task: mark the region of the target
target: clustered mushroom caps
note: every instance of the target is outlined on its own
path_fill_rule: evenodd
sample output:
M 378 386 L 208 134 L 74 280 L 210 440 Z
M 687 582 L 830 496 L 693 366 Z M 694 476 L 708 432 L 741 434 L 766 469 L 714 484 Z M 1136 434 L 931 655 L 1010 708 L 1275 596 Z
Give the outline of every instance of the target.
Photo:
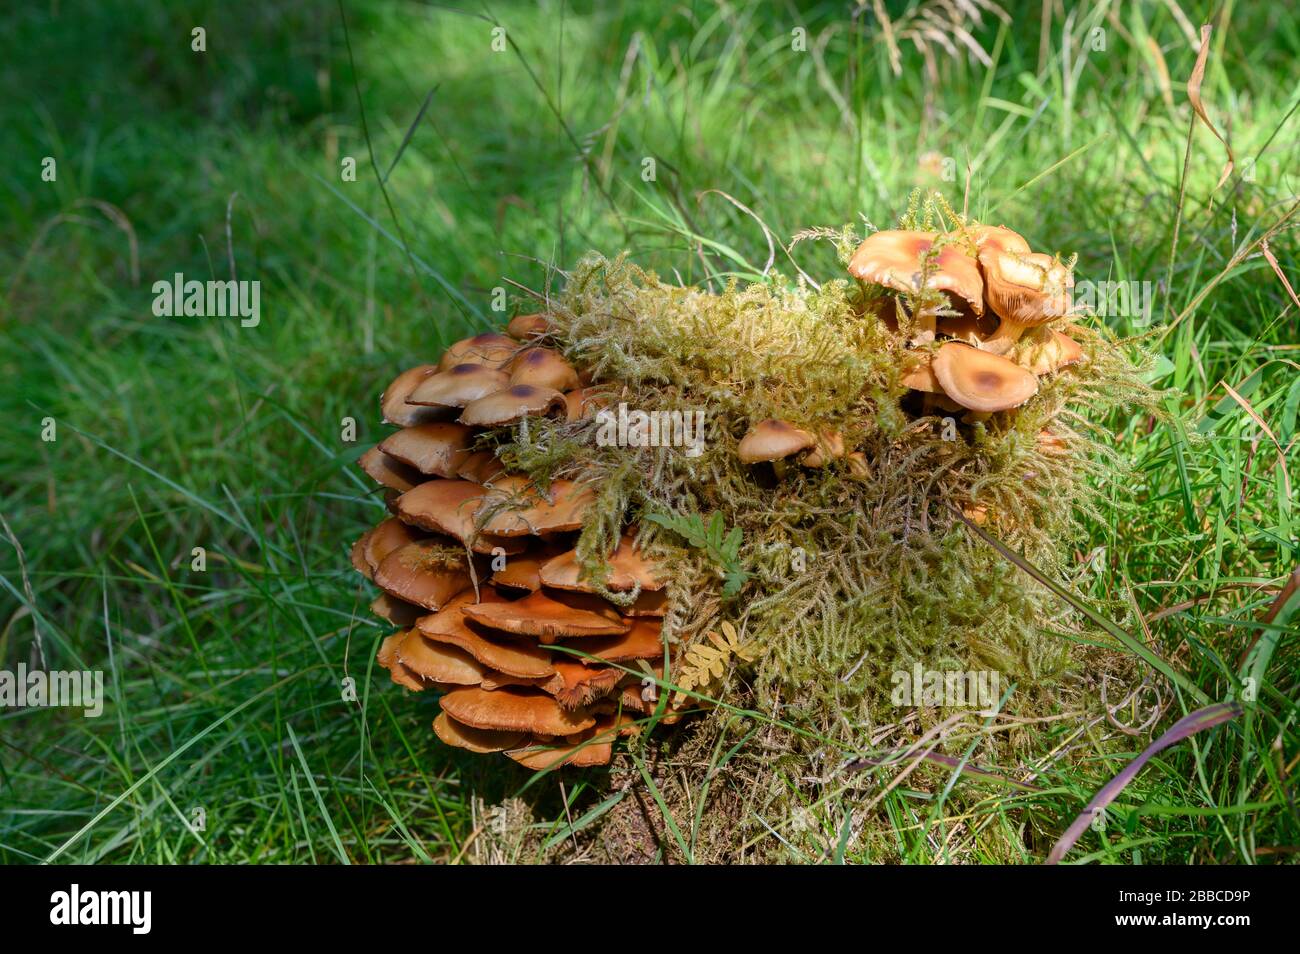
M 912 345 L 935 345 L 930 350 L 916 349 L 917 361 L 904 369 L 899 383 L 923 394 L 922 410 L 966 411 L 968 422 L 1021 406 L 1037 392 L 1039 378 L 1056 373 L 1084 358 L 1081 346 L 1063 329 L 1050 328 L 1047 324 L 1070 315 L 1073 281 L 1070 268 L 1057 257 L 1035 252 L 1021 235 L 1003 226 L 971 225 L 944 237 L 929 231 L 892 230 L 877 232 L 860 244 L 849 265 L 851 275 L 913 298 L 922 287 L 943 291 L 951 313 L 941 315 L 933 325 L 934 334 L 912 339 Z M 924 333 L 933 310 L 918 308 L 931 314 L 914 316 Z
M 873 234 L 860 244 L 849 264 L 849 272 L 858 279 L 896 291 L 915 295 L 926 288 L 946 293 L 954 303 L 962 303 L 978 317 L 984 313 L 984 284 L 976 258 L 958 241 L 943 240 L 934 232 L 903 230 L 883 230 Z M 923 306 L 914 316 L 918 332 L 913 342 L 919 344 L 934 340 L 938 315 L 935 310 Z
M 885 230 L 874 233 L 859 245 L 849 262 L 848 272 L 863 282 L 897 293 L 867 310 L 897 335 L 903 324 L 894 316 L 911 306 L 914 332 L 899 371 L 899 384 L 918 394 L 921 414 L 960 414 L 968 424 L 986 420 L 994 413 L 1014 411 L 1036 395 L 1040 380 L 1084 359 L 1083 349 L 1069 334 L 1071 324 L 1060 330 L 1047 325 L 1070 314 L 1071 273 L 1059 258 L 1034 252 L 1023 237 L 1007 227 L 975 224 L 946 235 L 920 230 Z M 750 465 L 772 464 L 780 477 L 792 460 L 805 467 L 822 467 L 832 459 L 843 458 L 850 476 L 869 472 L 870 464 L 860 451 L 848 450 L 840 433 L 822 427 L 811 431 L 792 422 L 771 418 L 755 422 L 737 445 L 739 460 Z M 1044 454 L 1064 454 L 1067 449 L 1061 438 L 1044 430 L 1037 440 Z M 988 509 L 973 503 L 965 506 L 966 517 L 980 523 L 987 521 Z M 943 293 L 939 305 L 932 305 L 934 292 Z
M 655 710 L 654 693 L 642 693 L 643 674 L 626 671 L 640 666 L 663 677 L 662 621 L 669 605 L 662 575 L 636 546 L 635 528 L 629 528 L 607 559 L 601 580 L 590 579 L 574 548 L 577 533 L 596 496 L 591 487 L 571 480 L 553 480 L 544 490 L 506 467 L 480 439 L 494 430 L 544 415 L 570 421 L 592 416 L 604 401 L 559 352 L 544 345 L 554 326 L 545 315 L 519 315 L 510 322 L 506 334 L 485 333 L 452 344 L 437 363 L 420 365 L 400 373 L 381 395 L 382 420 L 399 428 L 360 457 L 359 467 L 388 493 L 390 515 L 356 541 L 350 552 L 354 567 L 381 590 L 370 610 L 399 629 L 383 639 L 377 660 L 396 683 L 413 691 L 441 691 L 441 709 L 432 727 L 443 743 L 480 754 L 500 752 L 532 770 L 608 764 L 616 738 L 638 732 L 637 719 Z M 600 594 L 623 594 L 632 601 L 620 606 Z M 681 715 L 669 705 L 662 721 L 672 723 Z

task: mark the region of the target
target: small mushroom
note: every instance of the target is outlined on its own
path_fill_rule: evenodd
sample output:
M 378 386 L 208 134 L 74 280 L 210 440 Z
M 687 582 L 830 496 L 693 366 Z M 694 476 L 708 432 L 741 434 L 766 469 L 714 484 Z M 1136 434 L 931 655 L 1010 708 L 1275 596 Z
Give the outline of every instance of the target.
M 1025 254 L 1031 251 L 1029 243 L 1018 233 L 1004 226 L 980 225 L 969 231 L 978 249 L 982 250 L 987 247 L 995 247 L 1001 250 L 1018 254 Z
M 664 647 L 661 636 L 662 628 L 661 621 L 652 619 L 633 619 L 626 633 L 584 639 L 574 644 L 573 648 L 585 654 L 574 658 L 586 665 L 597 665 L 599 661 L 619 663 L 640 659 L 658 659 L 662 657 Z
M 474 728 L 457 721 L 444 712 L 436 717 L 433 723 L 433 729 L 438 738 L 447 745 L 464 749 L 477 754 L 486 754 L 516 749 L 528 739 L 527 733 L 515 731 Z
M 655 591 L 643 591 L 636 600 L 628 606 L 620 607 L 624 616 L 637 618 L 642 617 L 663 618 L 666 614 L 668 603 L 668 593 L 666 589 Z
M 463 650 L 492 671 L 521 679 L 545 679 L 555 675 L 551 654 L 531 641 L 502 637 L 493 638 L 471 627 L 465 616 L 465 608 L 471 605 L 487 605 L 504 601 L 491 587 L 485 586 L 480 589 L 480 601 L 476 604 L 472 592 L 462 593 L 439 612 L 422 618 L 416 623 L 419 631 L 433 641 L 450 644 Z
M 916 365 L 900 377 L 900 383 L 910 389 L 933 394 L 943 394 L 943 389 L 936 376 L 933 369 L 933 355 L 925 351 L 912 352 L 918 359 Z
M 566 404 L 566 421 L 571 422 L 595 417 L 598 410 L 606 405 L 607 401 L 597 388 L 584 387 L 565 392 L 563 396 Z
M 937 412 L 952 413 L 963 410 L 962 406 L 948 397 L 933 370 L 933 354 L 916 352 L 920 358 L 919 363 L 900 378 L 900 382 L 909 388 L 923 393 L 922 414 L 929 414 Z
M 352 544 L 349 553 L 350 562 L 356 570 L 369 580 L 373 580 L 373 569 L 365 558 L 365 547 L 369 536 L 372 531 L 367 531 Z
M 525 476 L 512 475 L 495 481 L 484 496 L 476 517 L 485 533 L 507 537 L 577 530 L 581 528 L 586 514 L 595 499 L 595 491 L 590 486 L 563 479 L 552 481 L 545 495 L 536 489 Z
M 439 370 L 446 371 L 457 365 L 466 363 L 485 365 L 492 368 L 501 368 L 511 359 L 519 347 L 519 343 L 508 335 L 492 332 L 481 334 L 456 342 L 445 351 L 438 366 Z
M 1005 251 L 995 246 L 989 246 L 980 252 L 980 262 L 985 274 L 985 293 L 989 307 L 1001 320 L 997 329 L 981 347 L 996 354 L 1004 354 L 1012 348 L 1025 329 L 1038 326 L 1069 313 L 1072 278 L 1065 266 L 1051 256 L 1040 253 L 1017 253 Z
M 510 377 L 506 372 L 482 364 L 462 363 L 425 378 L 407 397 L 407 404 L 453 408 L 462 408 L 476 399 L 501 391 L 510 385 Z
M 369 605 L 370 612 L 394 625 L 408 629 L 415 625 L 419 618 L 427 614 L 427 609 L 415 605 L 399 599 L 386 592 L 381 592 Z
M 541 742 L 531 746 L 505 751 L 506 755 L 526 768 L 535 771 L 545 771 L 563 766 L 590 767 L 608 764 L 612 758 L 612 741 L 617 733 L 612 732 L 588 733 L 574 739 L 566 739 L 558 743 Z
M 465 406 L 458 420 L 465 424 L 486 427 L 495 427 L 511 425 L 526 417 L 539 416 L 567 415 L 567 408 L 563 396 L 557 389 L 523 384 L 516 384 L 506 389 L 475 400 Z
M 654 567 L 640 555 L 631 537 L 624 537 L 607 560 L 604 584 L 607 589 L 614 592 L 628 592 L 639 586 L 642 591 L 654 591 L 662 589 L 664 584 L 657 578 Z M 598 592 L 595 582 L 583 578 L 576 550 L 572 550 L 553 558 L 541 567 L 539 577 L 542 584 L 558 589 L 589 593 Z
M 837 459 L 845 456 L 846 449 L 842 435 L 836 430 L 825 429 L 819 432 L 815 446 L 803 457 L 801 463 L 805 466 L 813 468 L 820 468 L 833 459 Z
M 747 464 L 780 460 L 813 447 L 817 443 L 814 435 L 787 422 L 772 418 L 758 422 L 739 443 L 738 452 L 741 461 Z
M 437 611 L 452 597 L 473 585 L 473 580 L 463 556 L 450 559 L 444 545 L 436 540 L 430 539 L 417 541 L 401 547 L 388 554 L 375 570 L 374 582 L 387 593 L 406 602 Z
M 397 657 L 406 668 L 429 681 L 455 685 L 478 685 L 485 674 L 485 668 L 469 654 L 449 644 L 431 641 L 417 629 L 411 629 L 397 647 Z
M 448 422 L 435 422 L 408 427 L 393 433 L 378 445 L 378 449 L 389 456 L 416 469 L 423 474 L 450 478 L 455 476 L 459 465 L 470 454 L 469 447 L 474 435 L 471 428 L 463 424 Z
M 509 384 L 514 385 L 530 385 L 543 388 L 549 388 L 562 392 L 580 388 L 580 382 L 576 371 L 556 350 L 536 346 L 525 351 L 515 357 L 509 367 Z
M 930 262 L 931 251 L 939 236 L 933 232 L 898 230 L 882 230 L 868 237 L 854 253 L 849 266 L 850 273 L 861 280 L 902 292 L 915 293 L 921 289 L 922 276 L 925 275 L 925 287 L 934 288 L 966 303 L 978 315 L 984 312 L 984 283 L 975 259 L 954 242 L 943 244 Z M 916 315 L 918 330 L 917 343 L 934 339 L 936 314 L 929 312 Z
M 477 484 L 486 484 L 505 475 L 505 468 L 493 451 L 485 449 L 471 453 L 460 465 L 455 476 L 459 479 L 470 481 Z
M 411 368 L 398 375 L 381 394 L 381 409 L 384 423 L 405 427 L 437 419 L 442 414 L 438 410 L 411 406 L 406 403 L 407 399 L 419 384 L 438 371 L 438 366 L 427 364 Z
M 459 722 L 473 728 L 510 731 L 519 731 L 551 736 L 572 735 L 595 726 L 595 718 L 584 710 L 565 710 L 549 695 L 539 690 L 521 687 L 505 687 L 490 692 L 477 687 L 465 687 L 452 690 L 441 698 L 442 711 Z
M 417 469 L 384 453 L 379 447 L 373 447 L 364 453 L 358 460 L 358 464 L 365 473 L 381 485 L 403 493 L 422 481 L 423 477 Z
M 491 691 L 508 686 L 524 686 L 542 688 L 544 683 L 548 683 L 551 680 L 543 679 L 518 677 L 498 672 L 486 672 L 479 686 L 485 690 Z
M 608 603 L 604 608 L 583 608 L 551 597 L 541 589 L 518 601 L 486 604 L 467 604 L 463 611 L 468 620 L 493 629 L 513 634 L 536 636 L 544 643 L 550 643 L 564 637 L 590 637 L 625 633 L 631 628 Z
M 1053 373 L 1078 362 L 1083 358 L 1082 348 L 1075 340 L 1064 334 L 1053 329 L 1037 329 L 1041 331 L 1046 330 L 1044 340 L 1030 351 L 1025 365 L 1034 375 L 1041 376 Z
M 422 691 L 428 687 L 419 676 L 407 668 L 397 657 L 397 651 L 406 634 L 403 630 L 385 638 L 382 642 L 375 661 L 389 672 L 393 682 L 412 691 Z
M 422 534 L 395 517 L 389 517 L 377 525 L 363 538 L 362 555 L 373 573 L 387 556 L 394 551 L 421 538 Z
M 1039 451 L 1044 454 L 1055 456 L 1067 454 L 1069 450 L 1067 443 L 1059 436 L 1044 428 L 1036 436 L 1036 440 Z
M 505 566 L 492 574 L 491 581 L 496 586 L 533 593 L 542 586 L 541 566 L 560 555 L 558 548 L 547 546 L 529 551 L 517 556 L 507 558 Z
M 1020 406 L 1037 392 L 1038 382 L 1034 375 L 1005 358 L 961 343 L 949 342 L 941 346 L 933 359 L 932 366 L 935 376 L 947 395 L 963 407 L 978 412 L 996 412 Z
M 475 552 L 490 553 L 498 546 L 508 553 L 522 552 L 526 547 L 526 541 L 514 541 L 481 532 L 475 521 L 475 511 L 483 500 L 484 488 L 470 481 L 458 479 L 436 479 L 421 484 L 399 497 L 396 504 L 401 521 L 424 529 L 449 535 L 470 546 Z
M 510 337 L 523 341 L 544 336 L 553 330 L 553 324 L 546 315 L 539 313 L 518 315 L 511 319 L 507 326 L 506 331 Z

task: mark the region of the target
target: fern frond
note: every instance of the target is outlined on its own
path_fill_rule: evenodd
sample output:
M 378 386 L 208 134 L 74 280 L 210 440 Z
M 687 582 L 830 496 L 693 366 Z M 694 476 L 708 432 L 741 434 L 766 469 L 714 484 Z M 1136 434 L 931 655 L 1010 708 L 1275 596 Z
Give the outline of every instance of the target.
M 758 657 L 758 647 L 756 643 L 743 641 L 733 624 L 724 620 L 720 625 L 721 633 L 711 630 L 705 634 L 707 641 L 697 643 L 686 650 L 681 671 L 677 675 L 675 681 L 681 690 L 674 699 L 674 705 L 682 704 L 688 692 L 694 691 L 701 692 L 714 688 L 722 680 L 732 661 L 754 662 Z

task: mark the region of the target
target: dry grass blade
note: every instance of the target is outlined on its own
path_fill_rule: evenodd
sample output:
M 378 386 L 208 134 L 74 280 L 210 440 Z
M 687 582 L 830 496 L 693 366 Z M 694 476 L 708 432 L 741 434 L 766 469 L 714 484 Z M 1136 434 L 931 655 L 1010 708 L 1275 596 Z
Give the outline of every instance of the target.
M 1200 47 L 1195 66 L 1187 84 L 1187 94 L 1192 107 L 1196 114 L 1224 146 L 1228 156 L 1228 160 L 1215 187 L 1216 191 L 1221 187 L 1231 174 L 1235 166 L 1235 158 L 1232 148 L 1225 137 L 1210 119 L 1204 105 L 1201 95 L 1201 89 L 1210 49 L 1209 40 L 1213 29 L 1209 24 L 1201 26 Z

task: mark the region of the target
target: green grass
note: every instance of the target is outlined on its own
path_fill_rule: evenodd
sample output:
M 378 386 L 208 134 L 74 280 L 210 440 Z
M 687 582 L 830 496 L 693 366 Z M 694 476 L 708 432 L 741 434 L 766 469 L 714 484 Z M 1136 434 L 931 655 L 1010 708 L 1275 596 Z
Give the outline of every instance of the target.
M 1111 422 L 1138 479 L 1117 489 L 1077 561 L 1105 554 L 1074 588 L 1091 605 L 1137 605 L 1149 643 L 1196 693 L 1163 682 L 1163 719 L 1120 751 L 1105 720 L 1065 717 L 1036 728 L 1036 759 L 1000 772 L 1036 774 L 1034 792 L 964 776 L 945 799 L 948 773 L 927 766 L 885 792 L 899 766 L 877 771 L 871 794 L 826 792 L 803 821 L 764 816 L 746 853 L 809 860 L 1038 861 L 1097 789 L 1181 714 L 1234 692 L 1239 658 L 1257 634 L 1279 635 L 1258 699 L 1241 719 L 1158 754 L 1112 808 L 1106 833 L 1085 833 L 1070 861 L 1265 864 L 1293 859 L 1300 837 L 1292 780 L 1300 768 L 1296 623 L 1270 629 L 1257 621 L 1297 562 L 1298 308 L 1256 245 L 1261 236 L 1296 287 L 1297 20 L 1273 4 L 1217 4 L 1204 99 L 1238 155 L 1238 171 L 1215 190 L 1226 155 L 1209 131 L 1193 124 L 1183 87 L 1197 57 L 1171 3 L 1066 3 L 1043 33 L 1040 3 L 1007 4 L 1016 17 L 969 27 L 991 65 L 932 46 L 934 77 L 914 46 L 902 40 L 899 76 L 871 7 L 851 21 L 847 5 L 755 2 L 624 5 L 562 2 L 440 5 L 345 0 L 350 49 L 335 2 L 282 0 L 256 5 L 49 0 L 0 13 L 0 150 L 7 173 L 0 182 L 0 510 L 13 534 L 0 547 L 0 669 L 45 661 L 50 669 L 103 668 L 111 701 L 98 721 L 61 710 L 0 711 L 0 862 L 365 862 L 467 858 L 490 806 L 525 786 L 526 772 L 442 748 L 427 729 L 434 705 L 396 692 L 372 661 L 379 634 L 345 550 L 381 507 L 350 462 L 379 435 L 375 398 L 395 371 L 492 322 L 494 287 L 541 287 L 548 265 L 570 266 L 585 249 L 629 250 L 638 263 L 693 283 L 760 278 L 770 249 L 761 226 L 720 192 L 747 206 L 784 244 L 805 227 L 893 223 L 915 184 L 937 187 L 977 217 L 1013 225 L 1037 246 L 1078 253 L 1080 277 L 1159 282 L 1155 306 L 1171 419 Z M 232 257 L 239 276 L 262 281 L 262 323 L 154 317 L 150 284 L 171 276 L 227 278 Z M 615 806 L 596 780 L 544 778 L 528 787 L 541 840 L 559 846 Z M 692 850 L 702 818 L 677 816 L 657 851 L 672 859 Z M 792 255 L 814 277 L 838 273 L 830 246 L 803 242 Z M 757 720 L 741 718 L 713 757 L 722 765 L 752 739 Z M 918 160 L 929 151 L 954 159 L 957 182 L 927 179 Z M 207 28 L 207 53 L 190 51 L 190 29 Z M 862 825 L 884 825 L 886 840 L 853 838 Z M 358 421 L 357 443 L 340 441 L 342 418 Z M 491 50 L 493 22 L 507 29 L 506 51 Z M 207 572 L 191 570 L 192 547 L 208 551 Z M 356 679 L 358 702 L 340 701 L 344 677 Z M 1208 11 L 1183 2 L 1186 21 L 1197 27 Z M 1093 27 L 1104 30 L 1105 51 L 1086 51 Z M 791 50 L 793 27 L 807 29 L 807 51 Z M 57 160 L 57 181 L 41 181 L 44 156 Z M 356 158 L 356 182 L 339 179 L 345 156 Z M 186 826 L 194 807 L 207 811 L 204 831 Z M 56 421 L 57 441 L 40 440 L 44 418 Z M 664 804 L 651 771 L 645 800 Z

